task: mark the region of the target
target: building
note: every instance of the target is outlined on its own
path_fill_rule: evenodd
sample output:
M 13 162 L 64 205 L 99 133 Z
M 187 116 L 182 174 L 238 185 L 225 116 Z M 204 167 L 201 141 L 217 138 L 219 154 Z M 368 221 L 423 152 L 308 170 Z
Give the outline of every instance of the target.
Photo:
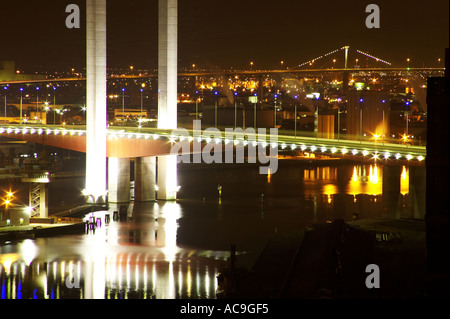
M 114 111 L 114 119 L 117 121 L 129 120 L 133 120 L 137 121 L 141 118 L 147 118 L 147 110 L 133 109 L 123 109 L 116 108 Z
M 449 165 L 449 123 L 450 119 L 449 112 L 449 82 L 448 49 L 446 49 L 446 70 L 445 77 L 429 77 L 427 85 L 427 107 L 428 111 L 427 138 L 426 179 L 426 227 L 427 253 L 428 295 L 432 298 L 449 298 L 449 241 L 449 215 L 450 207 L 448 197 L 450 192 L 449 185 L 450 176 Z
M 346 127 L 348 135 L 354 135 L 355 139 L 361 136 L 388 136 L 390 132 L 389 122 L 390 114 L 390 108 L 389 93 L 380 91 L 359 90 L 349 91 L 347 109 Z

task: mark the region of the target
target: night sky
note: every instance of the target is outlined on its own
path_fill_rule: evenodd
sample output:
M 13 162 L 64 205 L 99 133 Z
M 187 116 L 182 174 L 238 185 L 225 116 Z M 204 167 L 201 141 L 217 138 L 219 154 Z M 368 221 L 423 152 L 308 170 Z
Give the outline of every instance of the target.
M 328 0 L 302 1 L 286 0 L 271 1 L 261 0 L 179 0 L 179 66 L 188 66 L 195 64 L 200 67 L 248 67 L 251 60 L 257 68 L 278 68 L 282 59 L 288 68 L 348 44 L 354 49 L 362 50 L 400 66 L 406 66 L 406 58 L 411 58 L 411 66 L 437 66 L 437 58 L 444 58 L 444 49 L 449 46 L 449 0 L 379 0 L 375 1 L 349 0 L 334 1 Z M 71 0 L 9 1 L 3 0 L 0 9 L 0 60 L 15 60 L 18 68 L 32 68 L 40 66 L 51 69 L 81 68 L 85 66 L 85 0 Z M 133 65 L 137 68 L 151 69 L 157 67 L 157 0 L 108 0 L 108 66 L 117 67 Z M 80 4 L 82 20 L 80 29 L 67 29 L 65 25 L 65 7 L 72 3 Z M 365 25 L 366 16 L 365 9 L 369 3 L 379 4 L 381 12 L 381 29 L 368 29 Z

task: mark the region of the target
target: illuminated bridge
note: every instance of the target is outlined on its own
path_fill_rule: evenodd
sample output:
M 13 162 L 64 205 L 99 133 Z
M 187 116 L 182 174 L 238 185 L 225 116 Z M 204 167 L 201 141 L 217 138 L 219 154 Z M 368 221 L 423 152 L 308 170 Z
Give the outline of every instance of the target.
M 128 158 L 167 155 L 171 153 L 172 146 L 180 142 L 208 144 L 219 144 L 223 145 L 232 144 L 236 146 L 262 146 L 266 148 L 276 148 L 280 151 L 299 151 L 336 157 L 350 156 L 357 160 L 362 157 L 388 161 L 410 161 L 423 162 L 426 157 L 426 147 L 397 143 L 392 140 L 383 141 L 371 139 L 357 140 L 346 139 L 344 135 L 339 139 L 331 139 L 294 135 L 293 132 L 284 131 L 276 136 L 276 140 L 270 137 L 268 129 L 266 134 L 254 134 L 248 129 L 242 133 L 231 129 L 231 140 L 226 132 L 216 131 L 214 135 L 204 131 L 185 130 L 189 135 L 181 134 L 179 129 L 171 130 L 115 126 L 107 129 L 107 156 L 117 158 Z M 37 126 L 15 125 L 0 126 L 0 135 L 6 137 L 82 152 L 86 152 L 86 126 L 53 125 Z

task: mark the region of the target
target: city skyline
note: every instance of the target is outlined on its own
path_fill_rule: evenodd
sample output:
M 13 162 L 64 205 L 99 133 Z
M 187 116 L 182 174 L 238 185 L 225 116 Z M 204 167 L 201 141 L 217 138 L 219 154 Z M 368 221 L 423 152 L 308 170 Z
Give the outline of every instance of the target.
M 381 15 L 381 29 L 368 29 L 365 25 L 367 3 L 353 1 L 301 3 L 284 0 L 275 4 L 268 1 L 250 1 L 243 3 L 235 1 L 222 1 L 186 0 L 179 3 L 179 65 L 184 68 L 193 65 L 206 68 L 225 67 L 250 67 L 250 62 L 254 62 L 254 68 L 265 68 L 294 67 L 325 52 L 347 45 L 388 60 L 394 64 L 406 66 L 409 57 L 411 66 L 424 66 L 437 67 L 439 57 L 443 68 L 444 48 L 448 46 L 448 1 L 436 0 L 425 3 L 418 1 L 397 1 L 393 3 L 386 1 L 378 1 Z M 6 2 L 0 12 L 0 25 L 5 32 L 0 60 L 14 60 L 19 68 L 40 66 L 57 69 L 72 67 L 85 67 L 85 1 L 62 1 L 48 0 L 46 5 L 29 1 L 18 3 Z M 108 67 L 124 67 L 132 64 L 137 68 L 149 69 L 157 67 L 157 1 L 134 0 L 127 3 L 108 1 Z M 66 29 L 65 22 L 67 15 L 64 8 L 71 3 L 79 4 L 81 12 L 81 29 Z

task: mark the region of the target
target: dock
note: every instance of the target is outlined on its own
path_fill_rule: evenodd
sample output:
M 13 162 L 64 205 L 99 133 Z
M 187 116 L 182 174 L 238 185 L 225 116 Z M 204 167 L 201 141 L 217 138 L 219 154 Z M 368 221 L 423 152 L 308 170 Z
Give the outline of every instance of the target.
M 12 241 L 25 239 L 29 239 L 58 236 L 74 234 L 84 234 L 86 227 L 85 223 L 81 222 L 76 222 L 74 223 L 54 223 L 56 224 L 40 223 L 32 224 L 21 226 L 16 226 L 0 227 L 0 244 L 8 241 Z

